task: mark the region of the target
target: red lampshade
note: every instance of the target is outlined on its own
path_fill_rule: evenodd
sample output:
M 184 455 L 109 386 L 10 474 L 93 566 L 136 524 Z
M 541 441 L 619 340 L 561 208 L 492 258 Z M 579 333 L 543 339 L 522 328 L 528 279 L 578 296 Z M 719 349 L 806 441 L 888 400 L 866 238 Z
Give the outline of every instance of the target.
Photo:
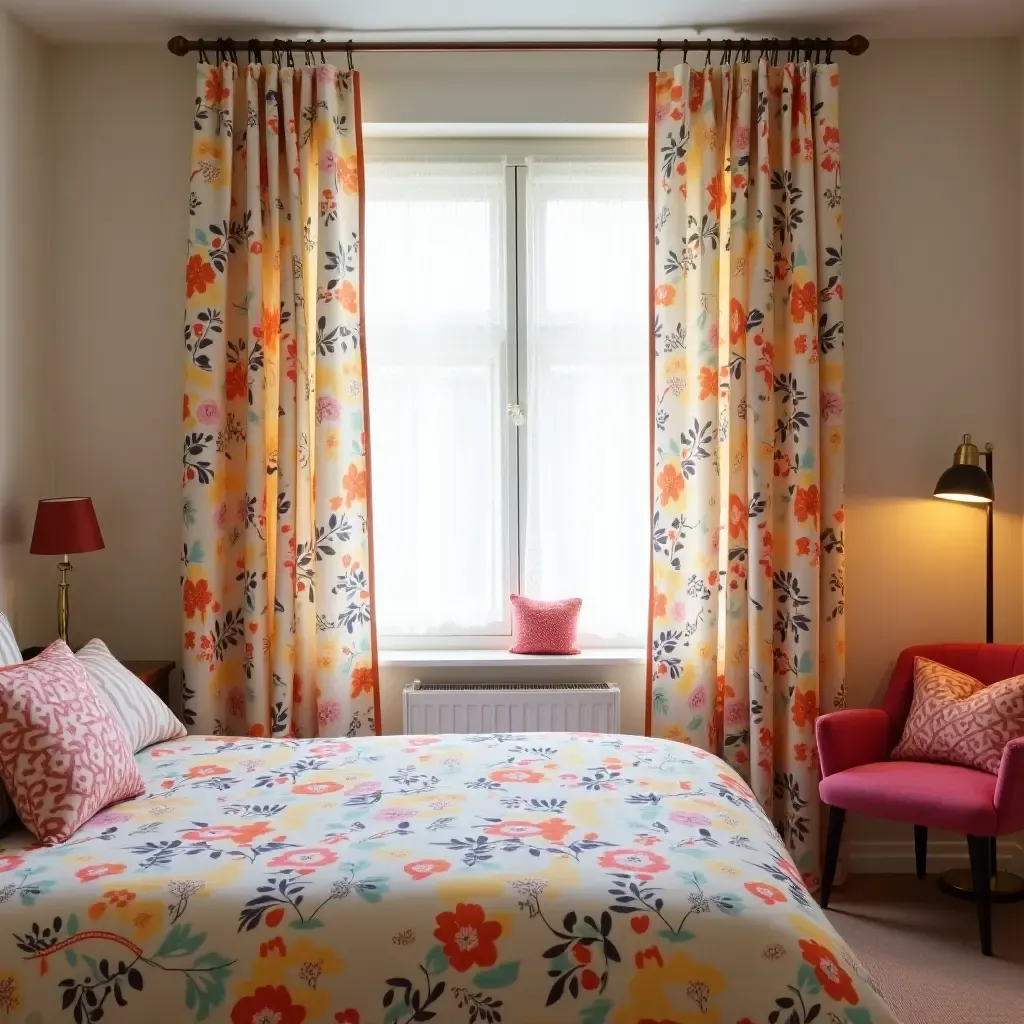
M 91 498 L 85 497 L 61 497 L 40 500 L 38 504 L 30 550 L 34 554 L 60 555 L 96 551 L 105 547 Z

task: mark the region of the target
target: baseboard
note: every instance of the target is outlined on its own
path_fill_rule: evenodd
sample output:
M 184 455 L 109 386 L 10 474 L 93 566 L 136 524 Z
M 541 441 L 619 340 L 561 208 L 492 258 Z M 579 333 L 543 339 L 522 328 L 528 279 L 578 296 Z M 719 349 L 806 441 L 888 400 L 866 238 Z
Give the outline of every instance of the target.
M 915 870 L 915 856 L 913 839 L 892 841 L 855 840 L 844 844 L 847 867 L 851 873 L 873 874 L 878 873 L 902 873 L 913 874 Z M 928 874 L 935 874 L 951 868 L 967 867 L 969 863 L 966 840 L 940 840 L 928 842 Z M 1024 846 L 1014 838 L 999 841 L 998 852 L 1000 866 L 1024 874 Z

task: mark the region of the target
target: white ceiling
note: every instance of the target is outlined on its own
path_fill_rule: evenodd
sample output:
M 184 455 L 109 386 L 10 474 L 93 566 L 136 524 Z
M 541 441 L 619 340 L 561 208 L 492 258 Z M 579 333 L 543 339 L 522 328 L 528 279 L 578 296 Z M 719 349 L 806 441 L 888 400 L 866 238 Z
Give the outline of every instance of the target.
M 482 37 L 501 33 L 511 38 L 539 34 L 602 32 L 649 36 L 656 31 L 668 36 L 704 28 L 768 27 L 772 34 L 794 31 L 817 31 L 838 35 L 857 30 L 874 37 L 992 36 L 1024 34 L 1024 0 L 0 0 L 1 4 L 44 37 L 54 41 L 164 41 L 169 35 L 263 34 L 345 38 L 363 33 L 407 35 L 420 32 L 463 33 Z

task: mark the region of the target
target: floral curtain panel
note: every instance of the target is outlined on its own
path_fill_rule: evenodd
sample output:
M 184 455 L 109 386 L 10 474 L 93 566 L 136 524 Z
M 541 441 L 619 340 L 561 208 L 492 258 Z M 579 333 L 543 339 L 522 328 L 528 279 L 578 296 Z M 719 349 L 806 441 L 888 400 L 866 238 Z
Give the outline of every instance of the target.
M 358 76 L 327 65 L 300 68 L 224 63 L 198 66 L 190 184 L 190 233 L 186 272 L 182 591 L 183 615 L 184 712 L 188 726 L 199 732 L 276 736 L 357 735 L 379 731 L 376 649 L 372 609 L 372 562 L 366 370 L 361 328 L 363 184 Z
M 763 61 L 694 70 L 684 64 L 650 78 L 650 156 L 652 236 L 653 567 L 648 721 L 651 734 L 688 742 L 720 754 L 747 779 L 812 885 L 817 881 L 821 833 L 814 723 L 818 710 L 842 707 L 844 699 L 843 402 L 842 237 L 837 67 L 794 62 L 778 68 Z

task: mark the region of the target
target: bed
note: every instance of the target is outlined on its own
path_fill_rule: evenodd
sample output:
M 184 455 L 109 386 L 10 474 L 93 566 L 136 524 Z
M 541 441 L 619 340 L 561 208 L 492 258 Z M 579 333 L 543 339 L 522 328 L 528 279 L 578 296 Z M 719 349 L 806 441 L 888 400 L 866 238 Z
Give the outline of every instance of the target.
M 894 1024 L 895 1020 L 860 964 L 812 900 L 774 830 L 743 783 L 720 759 L 674 742 L 620 736 L 532 734 L 278 741 L 195 736 L 138 753 L 146 794 L 103 811 L 61 847 L 39 848 L 20 830 L 0 842 L 0 1022 L 208 1021 L 250 1024 L 461 1022 L 472 1024 L 684 1024 Z

